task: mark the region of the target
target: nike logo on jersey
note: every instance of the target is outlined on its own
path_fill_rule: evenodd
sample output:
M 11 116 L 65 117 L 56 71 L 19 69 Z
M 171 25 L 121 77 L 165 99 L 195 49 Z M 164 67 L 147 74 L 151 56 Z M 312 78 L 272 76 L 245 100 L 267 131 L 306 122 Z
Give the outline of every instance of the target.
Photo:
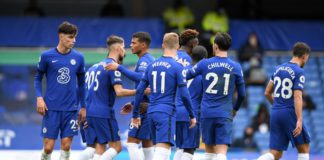
M 52 63 L 54 63 L 58 61 L 59 60 L 52 60 Z

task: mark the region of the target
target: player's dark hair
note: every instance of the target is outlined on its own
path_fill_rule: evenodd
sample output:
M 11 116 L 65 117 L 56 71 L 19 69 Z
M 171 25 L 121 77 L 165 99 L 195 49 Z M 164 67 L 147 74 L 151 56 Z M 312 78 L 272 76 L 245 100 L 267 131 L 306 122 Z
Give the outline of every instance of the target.
M 58 32 L 59 34 L 61 33 L 66 34 L 70 34 L 75 36 L 76 34 L 77 36 L 78 30 L 77 26 L 66 21 L 65 21 L 61 23 L 58 28 Z
M 199 33 L 199 32 L 193 29 L 187 29 L 181 33 L 179 37 L 179 42 L 181 46 L 186 45 L 189 41 L 198 37 Z
M 298 57 L 302 58 L 300 57 L 304 56 L 302 55 L 309 54 L 311 50 L 310 48 L 306 43 L 302 42 L 298 42 L 294 44 L 293 51 L 293 56 Z
M 207 58 L 208 54 L 208 53 L 205 47 L 200 45 L 198 45 L 194 47 L 192 51 L 191 58 L 194 60 L 192 61 L 199 62 L 201 59 L 206 58 Z
M 114 35 L 112 35 L 108 37 L 106 43 L 108 48 L 112 45 L 118 43 L 124 43 L 124 39 L 121 37 Z
M 150 45 L 151 41 L 151 37 L 149 33 L 147 32 L 137 32 L 133 34 L 132 37 L 133 38 L 138 38 L 139 42 L 144 43 L 148 46 Z
M 222 32 L 217 32 L 215 36 L 214 43 L 218 45 L 218 48 L 222 51 L 228 51 L 231 45 L 232 40 L 229 34 Z

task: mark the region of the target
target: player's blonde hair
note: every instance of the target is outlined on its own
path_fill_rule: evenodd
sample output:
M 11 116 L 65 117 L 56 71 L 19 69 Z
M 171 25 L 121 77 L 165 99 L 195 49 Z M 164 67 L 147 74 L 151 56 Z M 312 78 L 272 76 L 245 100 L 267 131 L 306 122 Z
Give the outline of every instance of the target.
M 165 48 L 170 49 L 178 49 L 179 47 L 179 37 L 177 33 L 171 32 L 170 33 L 166 33 L 164 36 L 163 41 L 163 45 L 164 43 Z

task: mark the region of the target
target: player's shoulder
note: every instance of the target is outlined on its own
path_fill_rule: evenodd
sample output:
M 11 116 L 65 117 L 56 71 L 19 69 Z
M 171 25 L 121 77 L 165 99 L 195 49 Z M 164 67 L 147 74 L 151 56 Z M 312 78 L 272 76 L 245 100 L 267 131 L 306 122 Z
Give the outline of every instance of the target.
M 81 52 L 74 49 L 71 49 L 71 53 L 79 57 L 84 57 L 83 54 L 82 52 L 81 54 Z
M 241 68 L 241 67 L 240 63 L 230 58 L 227 58 L 229 63 L 230 63 L 234 66 L 240 68 Z
M 41 56 L 46 57 L 44 56 L 49 56 L 55 54 L 57 52 L 55 48 L 51 48 L 51 49 L 46 50 L 42 52 L 41 51 Z
M 140 58 L 144 58 L 142 59 L 149 62 L 152 62 L 156 59 L 149 53 L 145 53 L 147 54 L 143 54 L 145 55 Z

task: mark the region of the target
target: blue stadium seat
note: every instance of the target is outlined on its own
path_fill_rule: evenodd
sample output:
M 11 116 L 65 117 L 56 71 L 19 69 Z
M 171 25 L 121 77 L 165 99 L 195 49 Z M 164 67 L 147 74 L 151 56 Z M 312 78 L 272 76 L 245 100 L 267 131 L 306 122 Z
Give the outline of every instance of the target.
M 254 137 L 255 142 L 256 142 L 259 149 L 259 150 L 264 151 L 268 149 L 269 149 L 269 143 L 270 133 L 265 133 L 255 132 Z

